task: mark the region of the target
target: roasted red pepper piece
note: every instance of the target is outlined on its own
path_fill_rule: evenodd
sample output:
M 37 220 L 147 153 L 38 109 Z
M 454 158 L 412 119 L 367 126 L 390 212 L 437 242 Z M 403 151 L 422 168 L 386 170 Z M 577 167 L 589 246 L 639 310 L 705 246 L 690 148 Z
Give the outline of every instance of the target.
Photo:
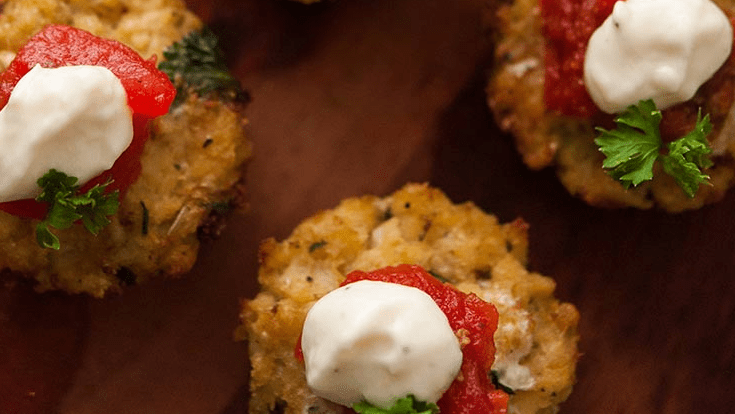
M 114 180 L 108 187 L 108 191 L 120 190 L 121 198 L 127 189 L 137 178 L 141 172 L 140 158 L 145 143 L 148 137 L 147 124 L 150 119 L 167 113 L 176 93 L 175 89 L 166 74 L 157 69 L 155 56 L 148 60 L 144 59 L 131 48 L 117 41 L 101 38 L 81 29 L 62 25 L 50 25 L 32 37 L 19 51 L 5 72 L 0 74 L 0 109 L 5 106 L 15 85 L 36 64 L 48 68 L 77 65 L 93 65 L 106 67 L 119 78 L 128 95 L 128 104 L 133 112 L 134 138 L 129 147 L 117 160 L 111 168 L 83 185 L 80 191 L 85 191 L 97 184 L 101 184 L 110 179 Z M 46 215 L 47 206 L 32 199 L 0 203 L 0 209 L 18 216 L 41 219 Z

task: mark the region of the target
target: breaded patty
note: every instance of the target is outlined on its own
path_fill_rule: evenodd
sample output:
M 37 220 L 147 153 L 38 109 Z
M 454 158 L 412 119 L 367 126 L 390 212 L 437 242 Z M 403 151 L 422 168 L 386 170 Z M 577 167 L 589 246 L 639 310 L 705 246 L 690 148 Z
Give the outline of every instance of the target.
M 0 269 L 38 280 L 38 290 L 60 289 L 73 293 L 85 293 L 100 297 L 125 285 L 140 282 L 148 278 L 176 276 L 188 271 L 194 264 L 201 239 L 217 233 L 219 219 L 226 211 L 243 205 L 243 167 L 251 152 L 251 145 L 244 133 L 244 102 L 211 95 L 203 98 L 191 93 L 183 103 L 150 124 L 150 136 L 141 159 L 142 173 L 128 191 L 110 225 L 94 237 L 81 226 L 56 231 L 62 244 L 59 251 L 38 247 L 35 234 L 36 220 L 22 219 L 0 211 Z M 31 36 L 49 23 L 73 25 L 101 36 L 118 40 L 138 51 L 145 58 L 156 55 L 161 62 L 163 50 L 192 31 L 203 25 L 179 0 L 106 0 L 92 1 L 70 0 L 17 0 L 5 2 L 0 21 L 0 55 L 5 64 L 12 60 L 14 53 Z
M 496 306 L 499 312 L 499 325 L 495 337 L 497 352 L 493 370 L 501 383 L 515 390 L 510 400 L 509 413 L 553 413 L 572 391 L 578 354 L 577 335 L 578 312 L 573 305 L 559 302 L 553 295 L 555 286 L 553 279 L 526 270 L 527 226 L 521 219 L 501 225 L 494 216 L 485 213 L 472 203 L 453 204 L 440 190 L 422 184 L 410 184 L 386 198 L 367 196 L 344 200 L 335 209 L 322 212 L 303 221 L 285 241 L 270 239 L 261 244 L 259 278 L 263 290 L 253 300 L 243 300 L 239 337 L 248 339 L 251 365 L 251 413 L 283 412 L 287 413 L 340 412 L 342 408 L 314 396 L 307 387 L 303 365 L 294 357 L 294 349 L 308 309 L 322 296 L 337 287 L 351 270 L 371 270 L 404 263 L 420 265 L 442 280 L 446 280 L 466 292 L 472 292 Z
M 722 113 L 713 115 L 714 132 L 708 137 L 714 148 L 713 159 L 715 166 L 704 171 L 711 177 L 711 185 L 702 185 L 694 198 L 689 198 L 657 163 L 654 170 L 654 179 L 628 191 L 602 169 L 603 156 L 593 141 L 598 135 L 591 120 L 558 115 L 546 110 L 544 101 L 545 64 L 544 60 L 545 40 L 542 34 L 542 24 L 538 0 L 514 0 L 500 4 L 499 8 L 487 9 L 497 37 L 494 68 L 487 87 L 488 103 L 500 128 L 511 133 L 515 138 L 517 148 L 528 168 L 537 169 L 553 166 L 560 180 L 570 193 L 579 197 L 589 204 L 604 207 L 634 207 L 644 209 L 655 207 L 671 212 L 695 209 L 720 200 L 732 184 L 735 176 L 735 139 L 733 109 L 726 108 Z M 731 0 L 714 0 L 717 4 L 731 16 L 735 10 L 735 2 Z M 706 108 L 710 99 L 702 96 L 701 89 L 692 101 L 701 101 Z M 711 100 L 722 99 L 715 96 Z

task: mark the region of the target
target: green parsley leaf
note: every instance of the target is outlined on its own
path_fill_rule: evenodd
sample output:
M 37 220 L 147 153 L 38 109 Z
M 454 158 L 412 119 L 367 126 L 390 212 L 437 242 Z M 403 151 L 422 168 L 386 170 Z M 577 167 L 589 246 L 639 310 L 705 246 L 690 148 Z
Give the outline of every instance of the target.
M 173 105 L 177 105 L 184 101 L 186 94 L 190 90 L 202 95 L 212 92 L 234 91 L 236 95 L 241 93 L 239 81 L 230 74 L 223 53 L 219 47 L 217 37 L 210 29 L 205 27 L 199 31 L 194 31 L 188 34 L 179 42 L 175 43 L 163 52 L 164 60 L 158 64 L 158 68 L 167 75 L 177 88 L 177 95 Z
M 433 403 L 429 403 L 421 401 L 417 401 L 413 395 L 408 396 L 397 400 L 394 405 L 387 409 L 377 407 L 365 401 L 354 404 L 352 408 L 359 414 L 435 414 L 439 413 L 439 409 L 437 405 Z
M 58 237 L 53 234 L 49 229 L 47 224 L 44 222 L 42 222 L 37 225 L 36 232 L 37 243 L 44 248 L 52 248 L 58 250 L 60 247 L 60 243 Z
M 109 185 L 110 181 L 102 185 L 96 185 L 83 194 L 77 194 L 79 187 L 76 183 L 78 178 L 67 176 L 65 173 L 52 169 L 36 182 L 43 190 L 36 200 L 50 204 L 47 216 L 36 226 L 36 236 L 38 244 L 45 248 L 60 249 L 60 243 L 58 237 L 51 232 L 50 228 L 63 229 L 71 227 L 75 221 L 81 220 L 86 229 L 95 235 L 110 222 L 107 217 L 116 213 L 119 206 L 119 191 L 105 193 L 105 189 Z
M 662 164 L 665 172 L 672 176 L 689 197 L 693 197 L 701 183 L 707 183 L 710 177 L 701 172 L 701 168 L 707 168 L 713 165 L 712 161 L 707 157 L 712 151 L 706 139 L 712 128 L 708 114 L 703 119 L 699 111 L 695 128 L 685 136 L 668 144 L 668 155 L 662 158 Z
M 709 177 L 700 170 L 712 166 L 712 161 L 707 157 L 712 151 L 705 137 L 711 132 L 712 126 L 707 115 L 703 119 L 700 112 L 694 129 L 685 136 L 667 144 L 668 154 L 661 153 L 663 145 L 660 135 L 659 127 L 662 115 L 650 98 L 629 107 L 615 119 L 617 129 L 610 131 L 600 128 L 595 128 L 602 134 L 594 141 L 606 157 L 602 165 L 613 178 L 620 181 L 625 188 L 638 185 L 653 178 L 653 167 L 657 159 L 661 161 L 664 171 L 673 177 L 677 183 L 689 197 L 693 197 L 701 183 L 706 183 Z
M 638 185 L 642 182 L 653 179 L 653 165 L 659 154 L 662 145 L 658 127 L 661 120 L 661 113 L 656 109 L 652 100 L 640 102 L 638 106 L 630 106 L 616 119 L 617 129 L 610 131 L 600 128 L 596 128 L 602 135 L 594 141 L 606 157 L 602 167 L 607 169 L 610 175 L 621 182 L 625 188 Z
M 67 194 L 72 192 L 77 181 L 77 177 L 71 177 L 61 172 L 52 169 L 38 180 L 37 183 L 42 189 L 41 194 L 36 199 L 37 201 L 42 202 L 53 203 L 59 194 Z

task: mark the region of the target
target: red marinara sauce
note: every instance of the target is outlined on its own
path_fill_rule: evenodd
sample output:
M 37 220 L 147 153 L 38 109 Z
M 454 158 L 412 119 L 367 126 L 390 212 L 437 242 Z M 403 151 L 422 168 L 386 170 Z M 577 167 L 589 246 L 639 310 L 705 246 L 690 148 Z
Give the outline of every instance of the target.
M 547 109 L 566 115 L 584 117 L 589 117 L 597 113 L 598 109 L 587 92 L 583 79 L 583 66 L 587 43 L 592 34 L 612 12 L 614 4 L 617 0 L 540 0 L 542 23 L 542 33 L 546 40 L 544 97 Z
M 134 137 L 132 142 L 125 152 L 118 158 L 112 167 L 83 185 L 80 191 L 85 191 L 97 184 L 102 184 L 109 179 L 113 180 L 107 191 L 119 190 L 121 198 L 129 186 L 137 179 L 141 170 L 140 159 L 148 134 L 147 124 L 149 120 L 167 113 L 176 93 L 175 89 L 167 75 L 157 69 L 155 56 L 148 60 L 144 59 L 131 48 L 117 41 L 101 38 L 81 29 L 62 25 L 50 25 L 32 37 L 28 41 L 18 52 L 15 58 L 4 72 L 0 74 L 0 109 L 5 106 L 13 89 L 20 79 L 37 64 L 47 68 L 78 65 L 93 65 L 106 67 L 119 78 L 127 94 L 128 102 L 133 114 Z M 29 199 L 15 201 L 0 203 L 0 210 L 19 216 L 40 219 L 45 216 L 48 205 Z
M 393 267 L 387 267 L 369 272 L 355 271 L 348 274 L 341 286 L 363 280 L 383 281 L 417 288 L 430 295 L 447 317 L 451 327 L 461 340 L 463 358 L 460 373 L 437 403 L 442 414 L 506 414 L 509 394 L 495 388 L 489 375 L 495 356 L 495 348 L 493 336 L 498 324 L 498 314 L 494 305 L 484 301 L 475 295 L 463 293 L 450 284 L 441 282 L 420 266 L 403 264 Z M 297 358 L 304 361 L 299 338 L 296 350 Z
M 583 75 L 584 58 L 588 41 L 592 34 L 612 12 L 614 4 L 620 0 L 540 0 L 542 24 L 542 33 L 546 40 L 545 53 L 545 68 L 544 101 L 548 110 L 564 115 L 588 118 L 601 114 L 589 95 L 584 84 Z M 732 52 L 721 68 L 706 82 L 700 88 L 692 99 L 666 109 L 660 127 L 662 139 L 668 141 L 683 136 L 693 128 L 699 111 L 709 115 L 715 131 L 719 129 L 728 115 L 729 110 L 735 101 L 735 57 Z M 609 124 L 612 129 L 611 117 L 606 115 L 596 119 Z M 732 25 L 735 26 L 735 17 L 728 14 Z

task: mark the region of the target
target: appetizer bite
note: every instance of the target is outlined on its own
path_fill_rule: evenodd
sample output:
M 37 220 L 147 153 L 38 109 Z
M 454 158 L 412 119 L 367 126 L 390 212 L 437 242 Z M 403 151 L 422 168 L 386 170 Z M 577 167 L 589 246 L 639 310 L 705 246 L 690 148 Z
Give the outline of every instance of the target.
M 735 132 L 733 128 L 735 105 L 735 58 L 732 53 L 734 2 L 726 0 L 558 0 L 515 0 L 501 5 L 491 12 L 496 35 L 496 64 L 487 87 L 488 103 L 501 129 L 511 132 L 525 163 L 532 170 L 554 166 L 561 181 L 570 193 L 595 206 L 650 208 L 655 206 L 671 213 L 694 209 L 721 199 L 735 179 Z
M 224 213 L 243 204 L 243 171 L 252 150 L 243 130 L 246 98 L 237 81 L 228 74 L 214 37 L 180 1 L 115 0 L 108 2 L 43 1 L 17 0 L 4 2 L 0 23 L 0 35 L 4 40 L 0 66 L 0 173 L 4 177 L 0 184 L 0 268 L 4 273 L 36 279 L 38 290 L 58 289 L 100 297 L 152 277 L 173 277 L 188 271 L 195 262 L 201 239 L 217 235 Z
M 554 280 L 525 270 L 528 225 L 519 219 L 504 225 L 471 203 L 454 204 L 440 191 L 427 185 L 410 184 L 384 199 L 372 196 L 346 199 L 333 209 L 304 220 L 283 243 L 269 238 L 261 244 L 259 279 L 263 290 L 253 299 L 242 301 L 241 325 L 235 336 L 248 340 L 251 365 L 250 413 L 351 412 L 426 412 L 553 413 L 572 391 L 578 354 L 578 313 L 574 306 L 554 299 Z

